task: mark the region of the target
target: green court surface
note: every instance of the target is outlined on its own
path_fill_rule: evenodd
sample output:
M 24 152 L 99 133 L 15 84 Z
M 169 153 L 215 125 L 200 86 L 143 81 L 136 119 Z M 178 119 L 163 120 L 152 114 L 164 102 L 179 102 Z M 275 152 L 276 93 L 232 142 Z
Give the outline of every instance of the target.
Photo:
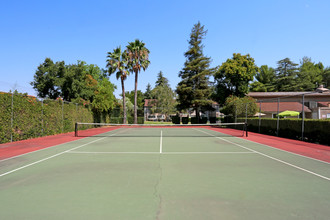
M 98 136 L 89 137 L 16 157 L 0 161 L 0 219 L 140 219 L 180 219 L 184 220 L 201 219 L 265 219 L 269 220 L 274 219 L 330 219 L 330 163 L 301 156 L 235 137 L 220 137 L 216 131 L 199 128 L 121 128 Z

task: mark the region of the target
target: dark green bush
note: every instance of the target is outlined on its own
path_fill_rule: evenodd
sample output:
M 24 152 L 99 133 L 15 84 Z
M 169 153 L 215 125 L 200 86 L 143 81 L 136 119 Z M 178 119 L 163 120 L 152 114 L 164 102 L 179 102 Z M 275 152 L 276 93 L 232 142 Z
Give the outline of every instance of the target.
M 191 117 L 191 124 L 206 124 L 207 122 L 207 118 L 205 117 L 200 118 L 198 123 L 197 117 Z
M 302 140 L 302 119 L 295 119 L 291 118 L 285 119 L 279 119 L 279 130 L 277 135 L 277 118 L 270 119 L 272 118 L 260 118 L 260 133 L 288 138 Z M 330 120 L 306 119 L 304 121 L 304 141 L 328 145 L 330 145 L 329 130 L 330 132 Z M 254 132 L 259 132 L 259 118 L 248 118 L 248 130 Z M 246 118 L 240 118 L 237 122 L 244 122 Z
M 210 123 L 216 123 L 217 119 L 216 117 L 209 117 Z
M 188 124 L 189 122 L 189 117 L 182 117 L 181 120 L 182 120 L 182 124 Z
M 172 123 L 175 124 L 180 124 L 180 117 L 178 116 L 171 116 Z
M 13 141 L 28 139 L 43 136 L 57 134 L 64 132 L 69 132 L 74 131 L 74 126 L 75 122 L 93 122 L 93 116 L 92 112 L 82 105 L 77 105 L 70 103 L 63 103 L 63 106 L 61 100 L 46 100 L 42 101 L 38 100 L 34 97 L 29 96 L 15 92 L 13 96 L 8 93 L 0 93 L 0 143 L 11 142 L 11 136 Z M 12 100 L 13 102 L 13 109 L 12 106 Z

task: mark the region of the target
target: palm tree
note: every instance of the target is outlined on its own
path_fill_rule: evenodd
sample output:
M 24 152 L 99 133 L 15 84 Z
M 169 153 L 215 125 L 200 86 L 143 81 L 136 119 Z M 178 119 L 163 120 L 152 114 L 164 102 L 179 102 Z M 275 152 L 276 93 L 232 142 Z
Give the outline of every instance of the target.
M 116 77 L 117 79 L 121 79 L 122 92 L 123 100 L 123 110 L 124 114 L 123 123 L 126 124 L 127 122 L 126 104 L 125 99 L 125 91 L 124 82 L 129 74 L 128 68 L 127 65 L 128 60 L 127 59 L 127 55 L 126 51 L 122 52 L 121 47 L 117 47 L 112 53 L 108 51 L 107 62 L 106 68 L 107 66 L 108 70 L 109 75 L 110 75 L 116 72 Z
M 141 68 L 145 71 L 148 67 L 150 63 L 149 59 L 148 61 L 148 56 L 150 52 L 145 46 L 145 43 L 137 39 L 133 42 L 129 42 L 129 44 L 127 47 L 127 52 L 129 59 L 128 64 L 130 71 L 134 72 L 135 74 L 135 85 L 134 106 L 134 124 L 137 124 L 137 91 L 138 73 L 140 72 Z

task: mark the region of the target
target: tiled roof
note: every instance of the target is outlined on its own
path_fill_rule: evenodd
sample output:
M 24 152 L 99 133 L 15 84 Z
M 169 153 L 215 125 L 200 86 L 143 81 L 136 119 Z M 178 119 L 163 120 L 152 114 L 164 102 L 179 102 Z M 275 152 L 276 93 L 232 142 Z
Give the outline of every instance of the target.
M 325 96 L 330 97 L 330 92 L 318 93 L 306 91 L 304 92 L 250 92 L 246 95 L 254 98 L 269 97 L 281 97 L 298 96 L 302 96 L 304 93 L 305 95 L 306 96 L 316 96 L 320 97 L 320 96 L 324 97 Z
M 157 99 L 145 99 L 144 107 L 150 107 L 154 106 L 157 101 Z
M 280 102 L 279 105 L 279 112 L 282 112 L 287 110 L 292 111 L 302 112 L 302 104 L 298 102 Z M 264 102 L 266 103 L 261 103 L 261 111 L 264 112 L 277 112 L 278 104 L 277 102 Z M 306 106 L 304 106 L 304 112 L 311 112 L 311 110 Z M 258 107 L 259 109 L 260 105 L 258 102 Z
M 330 101 L 328 102 L 318 102 L 318 106 L 321 107 L 330 107 Z

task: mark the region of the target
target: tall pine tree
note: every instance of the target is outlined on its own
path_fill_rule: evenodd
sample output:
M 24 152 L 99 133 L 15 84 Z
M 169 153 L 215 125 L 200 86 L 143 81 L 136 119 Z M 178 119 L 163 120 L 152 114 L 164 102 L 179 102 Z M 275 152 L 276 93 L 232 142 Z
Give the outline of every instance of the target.
M 144 94 L 144 99 L 152 99 L 151 91 L 152 91 L 150 83 L 148 83 L 146 87 L 146 90 Z
M 278 61 L 277 64 L 278 66 L 276 70 L 277 80 L 276 78 L 277 90 L 280 91 L 294 91 L 295 89 L 296 82 L 295 80 L 297 76 L 298 71 L 297 64 L 293 62 L 288 58 L 285 58 L 285 59 Z
M 193 26 L 190 36 L 189 45 L 188 49 L 184 55 L 186 58 L 183 69 L 180 71 L 179 76 L 182 80 L 178 83 L 176 91 L 178 95 L 178 110 L 183 110 L 191 108 L 195 110 L 197 118 L 199 119 L 200 112 L 207 108 L 211 105 L 212 101 L 209 99 L 211 92 L 209 77 L 213 72 L 214 70 L 210 68 L 211 58 L 204 56 L 203 51 L 204 46 L 202 42 L 208 30 L 204 30 L 204 25 L 201 25 L 199 21 L 198 23 Z

